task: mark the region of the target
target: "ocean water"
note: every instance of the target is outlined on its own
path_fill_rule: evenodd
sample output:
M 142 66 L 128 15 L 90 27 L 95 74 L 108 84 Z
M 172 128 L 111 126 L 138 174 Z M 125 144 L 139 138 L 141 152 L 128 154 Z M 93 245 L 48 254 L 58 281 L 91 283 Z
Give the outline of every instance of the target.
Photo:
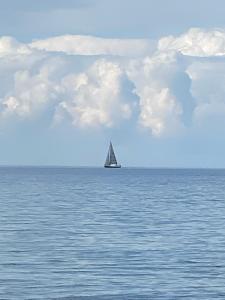
M 25 168 L 1 167 L 0 172 L 0 299 L 62 299 L 67 300 L 74 299 L 225 299 L 225 170 L 126 169 L 80 168 Z

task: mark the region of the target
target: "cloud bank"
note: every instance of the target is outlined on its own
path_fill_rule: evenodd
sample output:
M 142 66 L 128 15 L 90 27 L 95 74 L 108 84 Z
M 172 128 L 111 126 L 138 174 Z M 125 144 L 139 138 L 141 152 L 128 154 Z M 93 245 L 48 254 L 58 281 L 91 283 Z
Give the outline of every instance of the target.
M 119 56 L 123 56 L 128 57 L 149 55 L 153 50 L 155 42 L 141 39 L 105 39 L 91 36 L 71 35 L 65 35 L 42 40 L 38 40 L 31 43 L 30 47 L 35 49 L 56 52 L 61 52 L 72 55 L 98 55 Z
M 146 129 L 150 134 L 159 137 L 166 135 L 177 134 L 194 126 L 203 126 L 212 118 L 225 117 L 225 84 L 225 31 L 220 29 L 208 31 L 194 28 L 178 37 L 171 36 L 163 37 L 157 41 L 144 40 L 108 39 L 86 36 L 76 36 L 68 35 L 39 40 L 24 44 L 10 37 L 0 37 L 0 75 L 2 84 L 0 90 L 0 122 L 35 119 L 38 121 L 43 115 L 49 118 L 49 123 L 58 126 L 63 122 L 70 122 L 73 126 L 81 128 L 96 127 L 100 128 L 117 127 L 123 122 L 136 122 L 137 127 Z

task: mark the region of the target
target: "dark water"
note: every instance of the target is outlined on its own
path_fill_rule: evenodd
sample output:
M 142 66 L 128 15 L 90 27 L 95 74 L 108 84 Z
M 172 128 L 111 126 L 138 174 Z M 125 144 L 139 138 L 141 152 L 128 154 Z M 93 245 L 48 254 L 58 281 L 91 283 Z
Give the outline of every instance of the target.
M 117 170 L 101 169 L 45 168 L 0 168 L 0 299 L 150 299 L 225 299 L 225 170 L 168 170 L 126 169 Z

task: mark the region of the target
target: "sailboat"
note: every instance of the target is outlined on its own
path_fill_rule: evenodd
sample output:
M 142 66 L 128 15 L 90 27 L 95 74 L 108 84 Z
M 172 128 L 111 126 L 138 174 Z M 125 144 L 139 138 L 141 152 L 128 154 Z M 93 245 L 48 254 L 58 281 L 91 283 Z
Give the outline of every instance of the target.
M 114 151 L 111 141 L 109 147 L 109 148 L 105 163 L 104 167 L 107 168 L 121 168 L 121 165 L 117 163 L 116 157 Z

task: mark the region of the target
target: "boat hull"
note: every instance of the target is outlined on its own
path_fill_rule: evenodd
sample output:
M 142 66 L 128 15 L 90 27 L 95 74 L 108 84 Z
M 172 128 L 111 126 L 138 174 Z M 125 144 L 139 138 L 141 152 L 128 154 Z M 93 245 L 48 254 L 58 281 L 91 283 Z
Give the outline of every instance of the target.
M 106 165 L 103 167 L 108 168 L 121 168 L 121 165 Z

